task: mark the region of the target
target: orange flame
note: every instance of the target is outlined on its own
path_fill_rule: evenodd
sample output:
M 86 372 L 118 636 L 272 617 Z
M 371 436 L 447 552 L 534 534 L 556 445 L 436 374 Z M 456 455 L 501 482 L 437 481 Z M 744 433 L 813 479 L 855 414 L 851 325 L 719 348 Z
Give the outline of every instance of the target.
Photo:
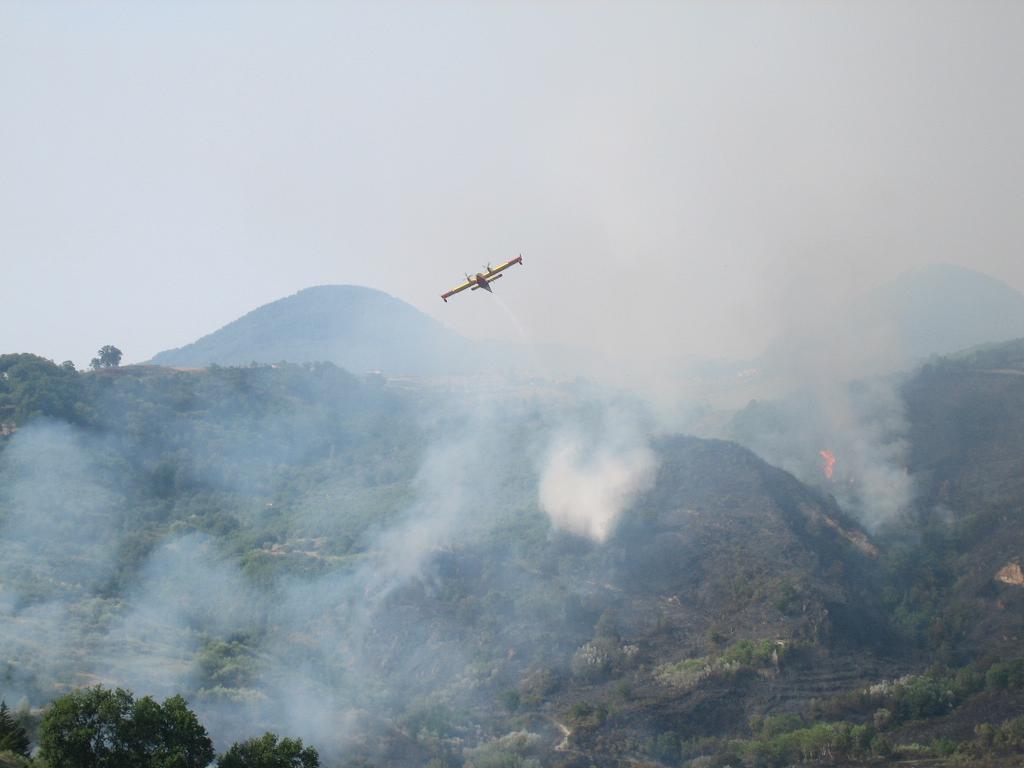
M 824 463 L 823 470 L 826 478 L 832 480 L 834 468 L 836 462 L 836 458 L 833 452 L 823 449 L 819 453 Z

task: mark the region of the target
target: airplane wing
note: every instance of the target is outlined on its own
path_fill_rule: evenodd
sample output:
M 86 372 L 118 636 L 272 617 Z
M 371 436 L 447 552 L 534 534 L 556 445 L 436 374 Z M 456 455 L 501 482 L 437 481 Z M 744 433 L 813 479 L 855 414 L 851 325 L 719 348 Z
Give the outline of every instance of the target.
M 506 269 L 516 264 L 522 265 L 522 256 L 520 256 L 496 267 L 491 269 L 484 275 L 485 279 L 489 279 Z
M 486 288 L 486 283 L 492 282 L 502 276 L 499 273 L 513 265 L 518 264 L 523 264 L 521 255 L 516 258 L 509 261 L 494 268 L 488 268 L 487 272 L 476 276 L 483 279 Z M 447 302 L 448 298 L 458 293 L 467 289 L 476 290 L 482 286 L 475 279 L 471 279 L 466 282 L 441 295 L 442 299 Z M 485 289 L 490 291 L 489 287 Z
M 466 281 L 466 282 L 441 295 L 442 299 L 447 303 L 448 298 L 475 285 L 475 281 Z

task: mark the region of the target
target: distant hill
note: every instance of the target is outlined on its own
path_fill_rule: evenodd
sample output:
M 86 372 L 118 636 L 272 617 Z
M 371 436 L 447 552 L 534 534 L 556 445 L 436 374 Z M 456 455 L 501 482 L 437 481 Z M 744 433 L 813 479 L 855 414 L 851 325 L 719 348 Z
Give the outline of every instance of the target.
M 479 371 L 496 358 L 493 345 L 487 346 L 464 338 L 408 304 L 380 291 L 352 285 L 329 285 L 312 287 L 258 308 L 218 330 L 186 346 L 158 353 L 150 362 L 160 365 L 178 367 L 204 367 L 210 365 L 244 365 L 254 362 L 270 363 L 285 361 L 294 363 L 328 361 L 356 373 L 378 370 L 391 374 L 426 375 L 465 374 Z
M 908 368 L 932 355 L 947 354 L 976 345 L 1024 337 L 1024 295 L 997 278 L 964 267 L 947 264 L 936 264 L 902 274 L 892 281 L 867 292 L 845 308 L 838 308 L 833 315 L 816 318 L 814 323 L 793 327 L 772 344 L 760 358 L 745 365 L 762 370 L 768 377 L 803 378 L 827 368 L 833 378 L 856 378 Z
M 915 360 L 934 354 L 945 354 L 983 343 L 1004 341 L 1024 336 L 1024 295 L 998 279 L 977 271 L 949 264 L 937 264 L 903 274 L 895 280 L 868 293 L 851 314 L 851 321 L 865 323 L 882 320 L 889 324 L 908 359 Z

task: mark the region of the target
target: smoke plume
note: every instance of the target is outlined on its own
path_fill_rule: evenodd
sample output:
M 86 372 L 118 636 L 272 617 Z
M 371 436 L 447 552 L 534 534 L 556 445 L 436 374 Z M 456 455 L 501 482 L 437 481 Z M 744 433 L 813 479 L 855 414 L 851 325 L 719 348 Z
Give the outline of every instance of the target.
M 617 423 L 606 422 L 603 434 L 594 441 L 586 441 L 581 434 L 561 434 L 553 440 L 540 480 L 539 497 L 541 507 L 549 516 L 555 527 L 603 543 L 613 531 L 621 514 L 639 494 L 653 486 L 657 465 L 656 456 L 635 432 Z

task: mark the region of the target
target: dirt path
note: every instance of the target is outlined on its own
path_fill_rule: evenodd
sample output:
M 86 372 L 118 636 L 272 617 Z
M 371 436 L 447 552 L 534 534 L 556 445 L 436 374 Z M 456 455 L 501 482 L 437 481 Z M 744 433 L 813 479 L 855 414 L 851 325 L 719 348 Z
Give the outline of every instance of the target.
M 570 750 L 569 740 L 572 733 L 571 729 L 561 722 L 550 716 L 546 717 L 563 735 L 562 741 L 554 747 L 555 751 L 565 752 Z

